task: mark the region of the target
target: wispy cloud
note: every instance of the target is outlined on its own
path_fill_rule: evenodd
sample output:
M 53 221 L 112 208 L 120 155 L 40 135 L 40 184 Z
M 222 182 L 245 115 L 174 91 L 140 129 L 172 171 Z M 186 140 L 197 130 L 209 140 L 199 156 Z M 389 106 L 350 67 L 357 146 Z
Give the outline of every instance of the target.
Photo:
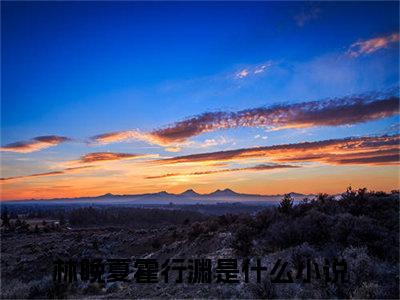
M 267 68 L 271 66 L 271 63 L 267 64 L 266 64 L 256 67 L 253 72 L 255 74 L 259 74 L 264 72 L 268 69 Z
M 101 144 L 107 144 L 116 142 L 120 142 L 128 140 L 136 140 L 148 142 L 154 144 L 160 144 L 160 142 L 156 137 L 149 133 L 144 133 L 137 129 L 133 129 L 135 130 L 118 131 L 101 134 L 95 136 L 91 138 L 90 142 L 93 142 Z
M 253 137 L 256 139 L 261 139 L 265 140 L 269 138 L 266 136 L 262 136 L 258 134 Z
M 166 140 L 151 132 L 147 133 L 141 131 L 137 129 L 132 129 L 134 130 L 118 131 L 97 135 L 90 138 L 89 144 L 99 144 L 103 145 L 112 143 L 128 141 L 136 140 L 137 141 L 142 141 L 154 145 L 158 145 L 164 147 L 166 151 L 171 152 L 177 152 L 181 151 L 181 147 L 190 145 L 190 143 L 183 141 L 178 142 L 178 141 L 173 142 L 173 143 Z
M 67 168 L 59 171 L 54 171 L 41 173 L 37 173 L 28 175 L 9 177 L 5 178 L 0 178 L 0 181 L 8 181 L 6 182 L 14 181 L 22 179 L 26 179 L 39 177 L 43 177 L 61 175 L 72 173 L 82 170 L 92 168 L 95 166 L 84 166 Z
M 250 74 L 248 69 L 243 69 L 237 73 L 236 76 L 239 78 L 244 78 L 248 76 Z
M 288 162 L 316 162 L 333 165 L 354 164 L 364 165 L 395 164 L 399 163 L 399 150 L 400 135 L 394 135 L 392 136 L 364 137 L 327 140 L 312 142 L 308 142 L 261 147 L 248 148 L 226 151 L 213 152 L 174 157 L 155 161 L 155 163 L 164 164 L 172 164 L 194 162 L 212 162 L 231 161 L 255 158 L 263 159 L 281 163 Z
M 224 137 L 219 137 L 221 138 L 213 139 L 207 139 L 203 142 L 195 143 L 196 144 L 192 146 L 194 147 L 199 148 L 207 148 L 222 145 L 224 145 L 230 142 L 232 142 L 233 141 Z
M 366 40 L 361 40 L 354 43 L 350 46 L 347 53 L 352 57 L 357 57 L 361 55 L 373 53 L 374 52 L 384 48 L 388 48 L 392 44 L 398 43 L 400 40 L 400 33 L 392 33 L 392 34 L 384 36 L 377 37 Z
M 183 149 L 181 147 L 173 146 L 169 147 L 166 147 L 165 150 L 169 152 L 179 152 Z
M 196 172 L 186 173 L 169 173 L 160 175 L 152 176 L 147 176 L 144 178 L 149 179 L 157 179 L 170 177 L 183 176 L 193 176 L 206 175 L 222 173 L 240 172 L 247 171 L 266 171 L 276 169 L 298 168 L 298 166 L 282 164 L 261 164 L 250 167 L 240 168 L 235 168 L 215 170 L 200 171 Z
M 0 147 L 0 151 L 4 151 L 22 153 L 28 153 L 37 151 L 51 147 L 70 140 L 69 138 L 60 136 L 52 135 L 47 136 L 42 136 L 36 137 L 28 141 L 22 141 L 13 143 Z
M 259 65 L 257 65 L 249 66 L 245 68 L 242 69 L 236 73 L 236 78 L 241 79 L 252 76 L 259 75 L 265 72 L 272 66 L 272 62 L 270 61 L 267 62 Z
M 108 144 L 113 143 L 133 140 L 137 140 L 146 142 L 150 144 L 162 146 L 166 151 L 171 152 L 180 152 L 182 147 L 208 148 L 209 147 L 226 144 L 230 141 L 222 136 L 218 139 L 207 139 L 203 142 L 186 141 L 186 139 L 176 140 L 171 141 L 166 139 L 161 135 L 158 134 L 154 131 L 149 133 L 145 133 L 138 130 L 130 130 L 126 131 L 122 131 L 101 134 L 90 138 L 89 144 Z
M 302 27 L 307 23 L 320 17 L 322 11 L 320 7 L 316 6 L 313 6 L 309 7 L 304 7 L 303 10 L 298 13 L 294 16 L 294 21 L 296 22 L 297 26 Z

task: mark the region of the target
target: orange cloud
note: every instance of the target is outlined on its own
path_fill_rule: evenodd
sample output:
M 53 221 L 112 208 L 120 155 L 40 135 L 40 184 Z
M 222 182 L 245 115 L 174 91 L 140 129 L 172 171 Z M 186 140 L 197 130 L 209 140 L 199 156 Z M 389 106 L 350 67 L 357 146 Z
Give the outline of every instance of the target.
M 400 40 L 400 34 L 398 33 L 392 33 L 392 34 L 385 36 L 378 37 L 367 40 L 362 41 L 358 41 L 352 44 L 348 50 L 348 54 L 353 57 L 357 57 L 364 54 L 369 54 L 381 49 L 386 48 L 391 44 L 398 43 Z
M 70 140 L 69 138 L 55 135 L 48 136 L 42 136 L 36 137 L 28 141 L 23 141 L 12 143 L 2 147 L 0 147 L 0 151 L 5 151 L 21 153 L 28 153 L 37 151 L 54 146 L 59 144 Z
M 166 151 L 171 152 L 180 152 L 181 150 L 181 148 L 179 147 L 169 147 L 165 148 Z
M 92 136 L 90 140 L 95 143 L 102 144 L 107 144 L 132 140 L 144 141 L 150 144 L 158 145 L 166 147 L 165 150 L 171 152 L 177 152 L 181 150 L 179 146 L 183 143 L 176 143 L 172 144 L 160 137 L 156 134 L 150 133 L 145 133 L 138 130 L 128 130 L 126 131 L 119 131 L 101 134 L 93 137 Z
M 235 150 L 204 153 L 183 156 L 179 156 L 155 161 L 156 163 L 165 164 L 172 164 L 194 162 L 213 162 L 230 161 L 253 158 L 259 158 L 266 159 L 277 162 L 317 162 L 334 165 L 337 164 L 355 164 L 361 165 L 366 164 L 370 165 L 389 164 L 398 164 L 399 160 L 399 150 L 400 135 L 394 135 L 390 136 L 368 137 L 336 139 L 313 142 L 305 142 L 301 143 L 239 149 Z
M 124 141 L 129 140 L 140 140 L 142 141 L 151 142 L 151 137 L 149 134 L 140 132 L 139 130 L 129 130 L 125 131 L 119 131 L 101 134 L 93 137 L 91 139 L 95 142 L 101 144 L 107 144 L 111 143 Z
M 289 168 L 298 168 L 298 166 L 291 165 L 275 164 L 261 164 L 252 167 L 240 168 L 236 168 L 217 170 L 200 171 L 196 172 L 186 173 L 170 173 L 154 176 L 148 176 L 144 178 L 149 179 L 156 179 L 169 177 L 184 176 L 192 176 L 205 175 L 221 173 L 239 172 L 242 171 L 263 171 L 276 169 Z
M 75 172 L 84 169 L 92 168 L 95 166 L 80 166 L 82 167 L 77 167 L 67 168 L 63 170 L 59 171 L 46 172 L 42 173 L 38 173 L 27 175 L 10 177 L 4 178 L 0 178 L 0 181 L 13 181 L 23 179 L 38 177 L 42 177 L 59 175 L 63 175 L 69 173 Z

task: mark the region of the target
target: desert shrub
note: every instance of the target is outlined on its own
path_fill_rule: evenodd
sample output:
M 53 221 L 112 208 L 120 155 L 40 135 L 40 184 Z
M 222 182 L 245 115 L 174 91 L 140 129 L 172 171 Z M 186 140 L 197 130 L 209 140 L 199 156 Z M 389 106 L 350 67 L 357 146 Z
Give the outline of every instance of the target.
M 213 218 L 205 222 L 205 229 L 206 233 L 210 233 L 215 232 L 219 230 L 219 224 L 218 220 Z
M 150 227 L 154 225 L 154 220 L 157 220 L 157 224 L 169 224 L 174 225 L 188 224 L 192 221 L 201 221 L 206 219 L 206 217 L 199 213 L 193 211 L 173 210 L 153 209 L 112 207 L 105 208 L 83 207 L 81 208 L 73 209 L 68 214 L 69 223 L 76 226 L 111 225 L 116 225 Z
M 297 267 L 298 266 L 305 263 L 308 259 L 314 259 L 317 255 L 317 250 L 313 247 L 308 244 L 309 243 L 305 243 L 290 249 L 290 259 L 293 265 Z
M 262 233 L 262 243 L 265 253 L 273 252 L 294 246 L 302 243 L 298 229 L 294 224 L 291 219 L 284 220 L 278 221 L 270 225 L 267 230 Z
M 28 282 L 22 282 L 18 280 L 14 280 L 7 282 L 2 282 L 1 299 L 16 299 L 39 298 L 50 298 L 54 296 L 54 287 L 53 282 L 51 276 L 46 276 L 41 279 Z
M 363 215 L 365 215 L 378 221 L 380 225 L 385 227 L 390 230 L 399 232 L 399 220 L 398 216 L 399 206 L 399 199 L 398 194 L 379 196 L 378 197 L 375 191 L 368 199 L 360 209 Z
M 363 282 L 360 286 L 356 288 L 353 294 L 353 297 L 357 299 L 382 299 L 382 297 L 380 297 L 379 293 L 380 285 L 374 282 Z
M 353 216 L 352 215 L 348 213 L 343 213 L 345 214 L 340 214 L 336 216 L 336 220 L 334 225 L 332 228 L 332 239 L 343 246 L 347 244 L 348 238 L 352 231 L 354 224 L 355 221 Z
M 225 214 L 218 217 L 218 224 L 223 227 L 225 227 L 235 222 L 236 222 L 237 218 L 238 218 L 237 215 L 229 214 Z
M 290 194 L 286 194 L 283 199 L 282 199 L 278 208 L 278 211 L 283 214 L 288 214 L 292 211 L 293 207 L 293 201 L 294 201 Z
M 355 298 L 360 297 L 367 298 L 390 299 L 397 299 L 399 295 L 399 284 L 398 271 L 397 267 L 378 260 L 369 255 L 366 247 L 349 247 L 344 250 L 342 256 L 348 263 L 349 282 L 343 285 L 338 285 L 340 291 L 347 297 L 351 297 Z M 378 287 L 373 290 L 372 287 Z
M 355 216 L 348 214 L 341 214 L 336 217 L 336 221 L 332 231 L 333 235 L 332 240 L 343 247 L 353 246 L 356 247 L 367 247 L 370 254 L 383 259 L 395 260 L 398 256 L 398 243 L 397 232 L 390 231 L 386 228 L 382 226 L 375 220 L 366 216 Z
M 160 249 L 162 245 L 162 243 L 159 238 L 155 238 L 151 243 L 151 246 L 155 249 Z
M 346 192 L 341 195 L 341 204 L 346 210 L 348 212 L 354 215 L 360 215 L 365 214 L 365 211 L 367 203 L 369 199 L 369 194 L 365 188 L 360 189 L 356 191 L 354 191 L 350 186 L 346 191 Z
M 337 289 L 336 295 L 346 298 L 367 298 L 390 299 L 398 298 L 398 274 L 397 267 L 388 264 L 378 260 L 368 254 L 368 249 L 365 247 L 349 247 L 344 250 L 340 258 L 346 259 L 348 270 L 348 281 L 345 283 L 337 282 L 335 285 Z
M 261 283 L 256 283 L 251 285 L 251 290 L 255 299 L 270 299 L 279 298 L 277 293 L 276 286 L 276 285 L 271 282 L 271 278 L 268 276 L 261 281 Z
M 53 282 L 51 276 L 46 276 L 39 280 L 32 281 L 30 284 L 29 297 L 30 298 L 46 298 L 51 296 L 53 289 Z
M 276 213 L 275 209 L 269 208 L 267 208 L 257 214 L 255 218 L 255 227 L 260 231 L 269 227 L 272 223 L 276 221 L 277 217 L 277 213 Z
M 242 225 L 237 228 L 234 234 L 234 237 L 232 241 L 232 247 L 239 256 L 241 256 L 245 257 L 249 255 L 250 255 L 252 248 L 253 244 L 252 244 L 255 231 L 254 232 L 254 228 L 247 225 Z
M 330 216 L 324 213 L 314 209 L 312 209 L 306 213 L 306 215 L 301 218 L 297 218 L 292 226 L 296 226 L 297 230 L 296 231 L 299 236 L 297 239 L 299 239 L 301 243 L 306 242 L 315 245 L 322 245 L 326 243 L 330 240 L 332 221 Z
M 359 248 L 360 247 L 350 247 L 345 249 L 342 256 L 347 261 L 350 281 L 355 287 L 361 285 L 361 283 L 370 278 L 374 278 L 376 275 L 376 267 L 372 258 L 368 254 L 367 248 L 363 247 Z
M 326 214 L 331 214 L 329 215 L 340 213 L 341 209 L 334 197 L 327 194 L 318 194 L 316 198 L 312 202 L 312 208 Z
M 387 230 L 383 227 L 376 223 L 373 219 L 364 216 L 360 216 L 354 218 L 353 226 L 347 238 L 347 245 L 352 246 L 359 247 L 366 246 L 371 254 L 378 257 L 384 258 L 386 253 L 390 252 L 390 248 L 394 246 L 393 244 L 386 245 L 383 242 L 389 234 Z
M 6 282 L 2 282 L 1 293 L 1 298 L 4 299 L 25 299 L 29 297 L 30 288 L 29 284 L 21 282 L 22 281 L 16 280 L 11 280 L 13 281 Z
M 348 189 L 341 200 L 322 194 L 311 200 L 304 201 L 297 205 L 290 204 L 290 198 L 286 199 L 287 204 L 282 205 L 278 208 L 269 206 L 255 215 L 245 214 L 228 214 L 216 217 L 206 217 L 189 213 L 153 210 L 135 209 L 128 212 L 118 208 L 87 208 L 70 211 L 73 223 L 80 226 L 101 224 L 120 225 L 106 229 L 114 235 L 119 234 L 120 226 L 153 226 L 155 219 L 165 226 L 165 230 L 134 230 L 145 240 L 143 249 L 150 252 L 164 244 L 170 244 L 179 239 L 179 252 L 188 253 L 188 249 L 206 249 L 210 255 L 228 253 L 223 248 L 231 246 L 239 257 L 249 257 L 261 256 L 273 263 L 277 257 L 289 262 L 294 268 L 308 259 L 318 261 L 319 266 L 324 265 L 324 257 L 331 262 L 333 258 L 345 259 L 348 265 L 349 282 L 326 283 L 322 280 L 315 280 L 308 284 L 303 284 L 300 279 L 296 279 L 294 284 L 273 285 L 268 277 L 261 284 L 253 286 L 247 291 L 246 298 L 365 298 L 399 299 L 399 272 L 398 268 L 399 254 L 399 202 L 398 193 L 391 194 Z M 50 286 L 47 278 L 27 283 L 19 281 L 2 282 L 2 298 L 25 298 L 29 297 L 56 298 L 71 296 L 71 287 L 64 285 Z M 252 286 L 244 284 L 230 287 L 225 285 L 220 294 L 221 298 L 246 297 L 233 289 Z M 71 241 L 87 245 L 83 233 L 75 232 L 71 237 Z M 88 286 L 84 293 L 100 294 L 101 286 Z M 118 246 L 126 239 L 119 239 L 108 250 Z M 94 249 L 101 239 L 91 239 Z M 220 237 L 226 237 L 222 243 Z M 195 294 L 202 297 L 206 294 Z M 170 251 L 176 251 L 172 246 Z M 213 234 L 218 231 L 222 234 Z
M 104 283 L 92 282 L 83 282 L 83 285 L 81 282 L 80 290 L 81 290 L 83 294 L 91 295 L 95 294 L 94 295 L 101 293 L 103 288 L 105 287 L 105 285 Z
M 205 229 L 203 224 L 199 222 L 196 222 L 192 224 L 189 231 L 188 232 L 188 236 L 189 240 L 193 240 L 197 238 L 199 236 L 205 232 Z

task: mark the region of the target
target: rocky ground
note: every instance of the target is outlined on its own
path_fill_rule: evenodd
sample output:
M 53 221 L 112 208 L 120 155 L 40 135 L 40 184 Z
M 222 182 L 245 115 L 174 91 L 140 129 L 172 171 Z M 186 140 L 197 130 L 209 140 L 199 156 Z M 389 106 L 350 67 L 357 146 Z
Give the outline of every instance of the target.
M 198 237 L 190 242 L 187 236 L 191 226 L 179 229 L 173 226 L 169 228 L 154 229 L 148 230 L 143 229 L 137 230 L 118 228 L 60 230 L 47 233 L 15 233 L 2 235 L 1 256 L 2 298 L 58 297 L 65 296 L 71 298 L 102 298 L 115 297 L 119 298 L 132 297 L 160 297 L 171 296 L 180 298 L 187 297 L 203 297 L 210 296 L 217 297 L 224 293 L 224 286 L 214 284 L 208 285 L 202 284 L 194 286 L 186 283 L 178 285 L 173 283 L 163 284 L 140 284 L 133 282 L 128 283 L 88 284 L 81 282 L 63 287 L 57 290 L 52 281 L 53 260 L 57 258 L 65 259 L 70 258 L 75 259 L 100 257 L 105 258 L 156 258 L 160 263 L 166 259 L 179 258 L 191 258 L 204 257 L 212 259 L 236 256 L 231 246 L 232 233 L 217 232 L 204 236 Z

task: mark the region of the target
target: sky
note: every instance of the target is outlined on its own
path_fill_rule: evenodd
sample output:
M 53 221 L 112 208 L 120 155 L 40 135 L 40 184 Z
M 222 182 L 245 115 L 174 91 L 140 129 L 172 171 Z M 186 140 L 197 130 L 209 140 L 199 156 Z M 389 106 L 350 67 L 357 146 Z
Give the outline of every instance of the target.
M 107 193 L 120 194 L 137 194 L 164 191 L 179 193 L 189 188 L 203 194 L 218 189 L 230 188 L 238 192 L 260 194 L 342 192 L 349 186 L 388 191 L 399 188 L 399 2 L 65 2 L 13 2 L 1 1 L 1 200 L 40 199 L 63 197 L 95 196 Z

